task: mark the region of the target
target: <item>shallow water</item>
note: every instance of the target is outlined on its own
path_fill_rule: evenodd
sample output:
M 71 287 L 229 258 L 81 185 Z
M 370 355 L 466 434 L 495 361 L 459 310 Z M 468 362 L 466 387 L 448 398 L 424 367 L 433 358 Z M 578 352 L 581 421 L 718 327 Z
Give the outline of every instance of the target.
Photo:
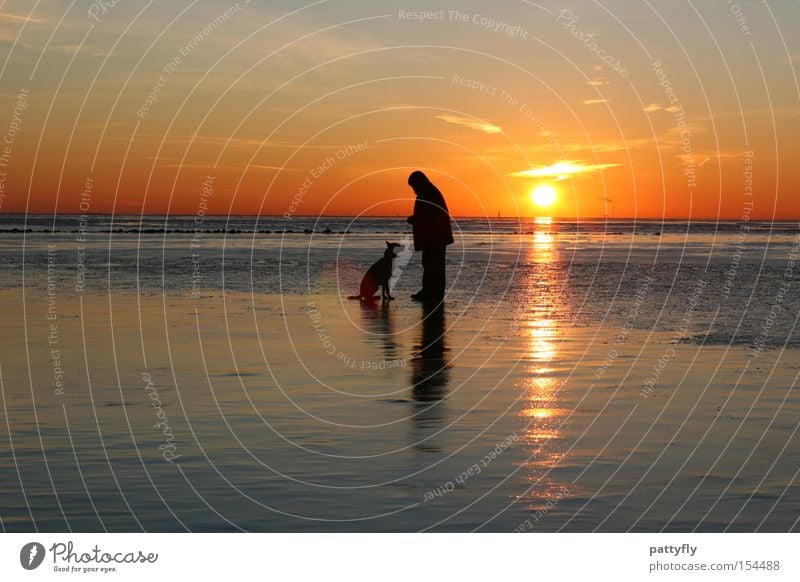
M 348 301 L 367 266 L 381 255 L 385 240 L 409 243 L 407 226 L 399 219 L 214 220 L 89 217 L 85 242 L 77 218 L 1 217 L 0 231 L 3 317 L 0 513 L 4 530 L 299 531 L 558 531 L 780 531 L 797 530 L 800 513 L 797 380 L 800 369 L 795 255 L 800 241 L 796 224 L 754 224 L 746 233 L 735 223 L 578 223 L 459 220 L 460 235 L 448 254 L 448 296 L 444 310 L 428 312 L 408 299 L 420 281 L 419 257 L 406 251 L 397 259 L 396 301 L 386 306 Z

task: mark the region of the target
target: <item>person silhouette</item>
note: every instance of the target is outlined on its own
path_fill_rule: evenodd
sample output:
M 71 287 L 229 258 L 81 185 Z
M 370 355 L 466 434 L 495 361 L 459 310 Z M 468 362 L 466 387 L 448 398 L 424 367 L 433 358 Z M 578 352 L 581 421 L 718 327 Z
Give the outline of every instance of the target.
M 408 179 L 408 185 L 415 191 L 416 199 L 412 215 L 407 220 L 412 226 L 415 251 L 422 251 L 422 264 L 423 268 L 422 289 L 410 297 L 415 300 L 440 303 L 444 298 L 446 282 L 446 247 L 454 242 L 448 209 L 443 196 L 437 187 L 433 185 L 422 171 L 417 170 L 411 173 Z

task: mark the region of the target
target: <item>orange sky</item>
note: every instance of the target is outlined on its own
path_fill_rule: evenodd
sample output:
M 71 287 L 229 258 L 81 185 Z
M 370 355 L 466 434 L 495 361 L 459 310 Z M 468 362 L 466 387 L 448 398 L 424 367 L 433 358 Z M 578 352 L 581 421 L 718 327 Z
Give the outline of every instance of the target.
M 478 2 L 362 3 L 332 0 L 302 9 L 292 2 L 222 2 L 214 0 L 144 7 L 124 2 L 94 13 L 84 5 L 68 10 L 59 2 L 6 2 L 0 10 L 0 134 L 0 212 L 71 213 L 90 212 L 195 214 L 205 198 L 210 214 L 408 214 L 414 197 L 404 181 L 411 170 L 422 168 L 443 191 L 454 215 L 597 217 L 614 212 L 617 217 L 740 218 L 752 201 L 751 217 L 787 219 L 800 217 L 798 152 L 800 123 L 796 64 L 800 61 L 797 5 L 742 4 L 736 15 L 723 2 L 691 6 L 662 1 L 635 7 L 620 1 L 591 6 L 573 2 L 503 3 L 499 6 Z M 554 185 L 558 202 L 546 211 L 531 204 L 530 190 L 541 182 Z M 211 175 L 214 195 L 201 194 Z

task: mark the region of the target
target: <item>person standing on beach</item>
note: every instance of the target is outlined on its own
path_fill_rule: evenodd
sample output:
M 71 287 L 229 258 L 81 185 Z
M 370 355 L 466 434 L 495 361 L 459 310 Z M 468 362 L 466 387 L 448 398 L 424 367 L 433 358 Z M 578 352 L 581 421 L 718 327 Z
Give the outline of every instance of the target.
M 444 298 L 446 281 L 446 247 L 454 242 L 448 209 L 443 196 L 436 186 L 432 184 L 422 171 L 415 171 L 408 177 L 408 183 L 416 195 L 413 213 L 407 220 L 412 226 L 415 251 L 422 251 L 422 264 L 423 268 L 422 289 L 410 297 L 418 301 L 433 301 L 440 302 Z

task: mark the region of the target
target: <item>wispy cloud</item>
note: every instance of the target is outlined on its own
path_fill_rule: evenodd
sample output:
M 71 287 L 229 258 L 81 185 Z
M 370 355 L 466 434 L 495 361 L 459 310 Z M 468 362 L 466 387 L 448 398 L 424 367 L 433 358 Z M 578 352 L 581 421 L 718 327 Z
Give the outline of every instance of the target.
M 249 169 L 275 171 L 294 172 L 303 171 L 296 168 L 291 168 L 274 165 L 252 164 L 246 167 Z
M 437 116 L 437 118 L 449 123 L 463 126 L 490 134 L 502 133 L 502 129 L 498 126 L 470 118 L 469 118 L 445 114 Z
M 621 164 L 588 164 L 578 161 L 561 161 L 548 166 L 538 167 L 511 173 L 510 176 L 519 177 L 554 177 L 558 180 L 563 180 L 575 175 L 601 171 L 611 167 L 619 166 Z
M 655 142 L 655 138 L 641 138 L 627 137 L 624 139 L 611 139 L 603 141 L 598 141 L 589 143 L 580 141 L 580 137 L 575 137 L 575 143 L 565 143 L 563 147 L 563 151 L 571 153 L 577 156 L 590 156 L 599 153 L 611 153 L 649 147 Z
M 585 105 L 604 104 L 610 102 L 606 99 L 586 99 L 581 102 Z
M 297 172 L 301 171 L 300 169 L 268 165 L 255 164 L 247 165 L 213 165 L 213 163 L 206 163 L 180 162 L 178 163 L 160 163 L 156 165 L 162 169 L 202 170 L 212 170 L 216 172 L 233 172 L 241 174 L 247 171 L 261 171 L 274 172 L 278 171 L 287 172 Z
M 645 112 L 667 111 L 671 113 L 675 113 L 681 110 L 681 106 L 673 106 L 665 107 L 658 103 L 650 103 L 643 108 Z
M 693 164 L 700 168 L 710 162 L 719 164 L 733 161 L 737 161 L 745 157 L 749 153 L 745 150 L 700 150 L 689 154 L 679 154 L 678 157 L 682 164 Z
M 0 20 L 8 20 L 25 22 L 44 23 L 46 21 L 27 16 L 23 16 L 0 12 Z

